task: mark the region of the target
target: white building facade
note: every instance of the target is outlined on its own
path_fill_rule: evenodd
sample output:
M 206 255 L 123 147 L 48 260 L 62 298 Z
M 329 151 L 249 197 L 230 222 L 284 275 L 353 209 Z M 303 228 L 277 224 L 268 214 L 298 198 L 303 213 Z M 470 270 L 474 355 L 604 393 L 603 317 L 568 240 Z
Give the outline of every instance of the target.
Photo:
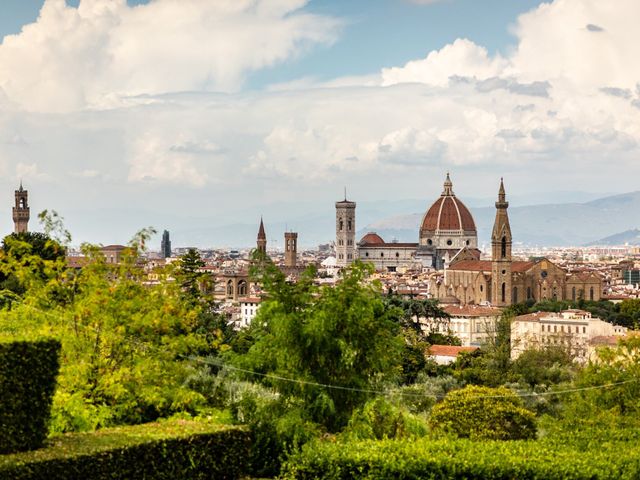
M 589 355 L 589 344 L 594 337 L 613 336 L 624 336 L 628 332 L 625 327 L 614 325 L 597 318 L 592 318 L 591 313 L 581 310 L 571 309 L 559 313 L 551 312 L 539 312 L 516 317 L 511 324 L 511 356 L 515 359 L 527 349 L 538 349 L 553 346 L 565 348 L 579 362 L 585 362 Z

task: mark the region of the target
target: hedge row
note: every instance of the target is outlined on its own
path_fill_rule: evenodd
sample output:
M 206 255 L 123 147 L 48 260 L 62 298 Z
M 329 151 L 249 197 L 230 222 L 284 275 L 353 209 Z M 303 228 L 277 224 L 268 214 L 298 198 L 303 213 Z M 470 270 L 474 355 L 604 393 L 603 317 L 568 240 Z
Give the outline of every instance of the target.
M 42 445 L 47 435 L 52 400 L 59 368 L 59 360 L 60 342 L 52 339 L 28 341 L 17 341 L 0 339 L 0 453 L 7 453 L 38 448 Z
M 343 443 L 318 442 L 306 446 L 302 452 L 290 458 L 283 468 L 283 479 L 377 479 L 399 478 L 408 479 L 558 479 L 640 479 L 640 453 L 638 449 L 609 444 L 604 448 L 585 450 L 549 444 L 541 441 L 490 441 L 476 442 L 469 440 L 430 440 L 425 438 L 417 441 L 396 441 L 392 440 Z
M 250 442 L 250 433 L 242 427 L 226 426 L 202 422 L 180 420 L 100 430 L 92 433 L 75 433 L 52 438 L 44 449 L 0 456 L 0 477 L 15 480 L 79 480 L 89 479 L 96 480 L 143 479 L 147 480 L 164 479 L 236 479 L 243 473 Z

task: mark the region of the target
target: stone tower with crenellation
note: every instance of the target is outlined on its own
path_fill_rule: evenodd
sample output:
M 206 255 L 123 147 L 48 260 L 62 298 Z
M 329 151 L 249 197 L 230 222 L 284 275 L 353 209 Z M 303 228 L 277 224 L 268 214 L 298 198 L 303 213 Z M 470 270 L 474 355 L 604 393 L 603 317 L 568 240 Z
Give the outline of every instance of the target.
M 13 213 L 14 229 L 15 233 L 24 233 L 28 231 L 28 224 L 30 217 L 30 209 L 28 205 L 28 191 L 24 189 L 21 181 L 20 184 L 19 189 L 15 191 L 15 205 L 13 208 Z
M 356 230 L 355 217 L 356 203 L 346 199 L 346 190 L 344 200 L 335 203 L 336 211 L 336 240 L 335 244 L 336 260 L 336 266 L 343 267 L 350 265 L 356 258 L 356 251 L 355 234 Z
M 507 211 L 509 203 L 506 200 L 505 188 L 501 178 L 498 197 L 498 201 L 495 203 L 496 209 L 496 215 L 492 233 L 492 268 L 491 301 L 492 305 L 501 307 L 511 305 L 512 301 L 511 291 L 512 287 L 512 235 Z

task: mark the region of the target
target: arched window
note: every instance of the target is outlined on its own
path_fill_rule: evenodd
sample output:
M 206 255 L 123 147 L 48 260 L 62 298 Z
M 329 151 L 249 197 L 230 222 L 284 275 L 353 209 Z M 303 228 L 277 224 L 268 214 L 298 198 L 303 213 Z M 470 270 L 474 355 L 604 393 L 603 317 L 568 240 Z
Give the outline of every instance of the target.
M 20 198 L 19 203 L 19 208 L 25 208 L 25 202 L 24 198 Z
M 527 299 L 531 299 L 532 297 L 532 292 L 531 287 L 527 287 Z
M 399 256 L 399 252 L 395 252 L 397 253 L 395 255 L 397 259 Z
M 518 303 L 518 291 L 517 287 L 514 287 L 513 290 L 513 296 L 512 303 Z
M 344 223 L 342 219 L 339 222 L 339 230 L 342 231 L 343 231 L 344 225 Z
M 246 296 L 247 294 L 247 282 L 243 280 L 241 280 L 238 284 L 238 295 L 241 296 Z
M 350 220 L 348 220 L 348 231 L 351 231 L 352 229 L 352 221 Z
M 572 300 L 575 301 L 576 299 L 576 290 L 575 285 L 572 289 Z
M 507 241 L 506 236 L 503 236 L 501 242 L 501 257 L 504 258 L 507 256 Z
M 594 299 L 594 289 L 592 286 L 590 289 L 590 300 L 593 301 Z
M 227 295 L 229 296 L 233 296 L 233 282 L 232 280 L 228 280 L 227 285 Z
M 501 288 L 501 300 L 503 303 L 506 302 L 506 283 L 503 282 Z

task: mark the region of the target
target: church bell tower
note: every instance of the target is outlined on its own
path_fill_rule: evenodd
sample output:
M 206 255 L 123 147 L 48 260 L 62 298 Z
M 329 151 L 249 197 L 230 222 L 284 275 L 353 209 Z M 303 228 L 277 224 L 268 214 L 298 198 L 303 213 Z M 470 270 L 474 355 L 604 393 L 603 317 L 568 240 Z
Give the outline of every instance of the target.
M 336 213 L 336 241 L 335 245 L 336 259 L 336 265 L 340 267 L 345 267 L 351 264 L 356 258 L 355 229 L 355 217 L 356 203 L 347 200 L 345 188 L 345 193 L 344 200 L 335 203 Z
M 501 307 L 511 305 L 512 301 L 511 293 L 512 289 L 512 236 L 507 211 L 508 207 L 503 180 L 501 180 L 498 197 L 498 201 L 495 203 L 496 209 L 496 215 L 492 233 L 492 278 L 491 301 L 492 305 Z
M 28 224 L 30 217 L 30 209 L 28 205 L 28 191 L 23 189 L 22 182 L 20 183 L 19 189 L 15 191 L 15 205 L 13 208 L 13 213 L 14 229 L 15 233 L 26 233 L 28 230 Z
M 257 238 L 257 242 L 256 247 L 258 251 L 265 255 L 267 251 L 267 239 L 264 226 L 262 216 L 261 218 Z

